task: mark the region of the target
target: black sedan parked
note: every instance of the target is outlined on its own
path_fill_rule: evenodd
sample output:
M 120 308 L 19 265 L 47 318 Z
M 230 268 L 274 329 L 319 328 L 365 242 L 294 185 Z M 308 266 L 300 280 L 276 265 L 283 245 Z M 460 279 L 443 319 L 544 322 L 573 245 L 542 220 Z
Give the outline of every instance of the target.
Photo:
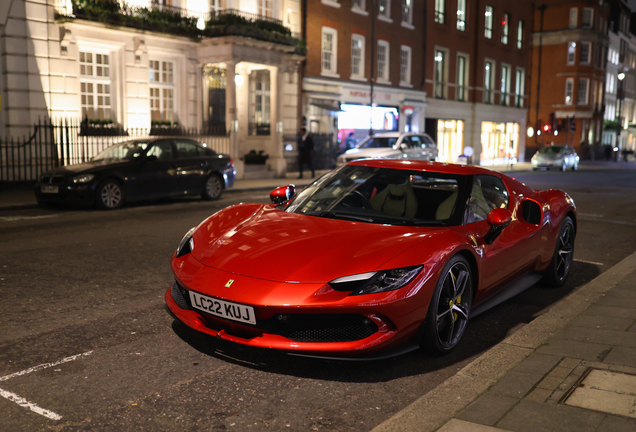
M 197 195 L 210 200 L 219 198 L 225 188 L 233 186 L 235 175 L 234 165 L 229 155 L 219 154 L 194 140 L 177 138 L 153 138 L 142 140 L 133 140 L 110 146 L 88 162 L 56 168 L 43 174 L 35 186 L 36 199 L 40 205 L 55 203 L 63 203 L 93 205 L 103 209 L 118 209 L 125 202 L 183 195 Z

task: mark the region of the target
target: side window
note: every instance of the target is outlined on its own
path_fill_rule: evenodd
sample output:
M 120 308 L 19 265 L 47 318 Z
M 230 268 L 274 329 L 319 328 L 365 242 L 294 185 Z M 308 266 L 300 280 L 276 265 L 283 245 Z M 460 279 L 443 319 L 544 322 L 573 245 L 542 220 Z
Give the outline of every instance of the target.
M 414 147 L 413 143 L 410 136 L 406 136 L 405 138 L 404 136 L 401 142 L 401 146 L 407 145 L 405 146 L 410 149 Z
M 177 151 L 180 158 L 193 158 L 205 155 L 205 149 L 196 144 L 192 142 L 186 141 L 176 141 Z
M 422 141 L 420 136 L 412 136 L 411 138 L 413 145 L 414 148 L 419 148 L 426 147 Z
M 435 143 L 427 136 L 421 136 L 422 141 L 425 143 L 426 147 L 435 147 Z
M 148 156 L 156 156 L 158 160 L 169 160 L 173 158 L 173 152 L 171 143 L 168 141 L 160 141 L 153 144 L 146 154 Z
M 501 179 L 497 177 L 488 175 L 478 175 L 474 177 L 471 192 L 466 211 L 465 219 L 465 223 L 469 223 L 486 220 L 488 213 L 495 208 L 507 208 L 509 203 L 509 195 L 507 190 Z

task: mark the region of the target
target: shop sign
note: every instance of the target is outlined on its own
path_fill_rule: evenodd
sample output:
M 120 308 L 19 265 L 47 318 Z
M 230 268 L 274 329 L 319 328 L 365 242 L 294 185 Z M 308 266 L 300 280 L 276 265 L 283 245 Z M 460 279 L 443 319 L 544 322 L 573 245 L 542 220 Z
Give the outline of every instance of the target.
M 415 110 L 414 110 L 413 106 L 407 105 L 408 106 L 404 106 L 402 109 L 403 114 L 408 115 L 406 116 L 411 115 L 413 114 Z

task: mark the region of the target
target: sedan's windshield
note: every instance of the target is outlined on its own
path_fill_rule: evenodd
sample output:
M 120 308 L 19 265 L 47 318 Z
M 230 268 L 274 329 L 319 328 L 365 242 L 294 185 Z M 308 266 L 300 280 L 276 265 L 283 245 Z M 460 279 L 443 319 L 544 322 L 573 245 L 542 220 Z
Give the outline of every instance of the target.
M 103 160 L 107 159 L 114 160 L 132 160 L 141 156 L 149 144 L 145 142 L 126 142 L 109 147 L 93 158 L 93 160 Z
M 548 147 L 543 147 L 540 151 L 541 154 L 557 154 L 561 153 L 564 149 L 564 147 L 562 146 L 546 146 Z
M 328 174 L 304 190 L 284 209 L 288 212 L 299 213 L 322 217 L 383 224 L 436 226 L 457 224 L 459 218 L 456 216 L 462 211 L 458 198 L 464 188 L 465 176 L 408 170 L 348 165 Z
M 375 148 L 388 148 L 393 147 L 396 143 L 399 137 L 371 137 L 361 143 L 356 147 L 360 149 Z

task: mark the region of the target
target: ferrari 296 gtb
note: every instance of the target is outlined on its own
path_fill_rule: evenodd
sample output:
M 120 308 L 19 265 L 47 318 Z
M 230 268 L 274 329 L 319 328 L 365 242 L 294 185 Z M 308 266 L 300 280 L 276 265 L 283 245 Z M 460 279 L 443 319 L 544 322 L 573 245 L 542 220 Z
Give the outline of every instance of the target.
M 175 280 L 164 296 L 170 315 L 194 329 L 218 338 L 250 346 L 283 350 L 292 354 L 322 357 L 379 358 L 422 347 L 440 355 L 457 347 L 470 317 L 512 292 L 517 292 L 541 280 L 552 286 L 563 285 L 571 270 L 577 221 L 575 204 L 568 194 L 559 190 L 537 191 L 504 174 L 478 167 L 409 160 L 368 159 L 355 161 L 325 175 L 297 194 L 293 185 L 278 188 L 270 194 L 273 204 L 238 204 L 219 211 L 188 232 L 170 260 Z

